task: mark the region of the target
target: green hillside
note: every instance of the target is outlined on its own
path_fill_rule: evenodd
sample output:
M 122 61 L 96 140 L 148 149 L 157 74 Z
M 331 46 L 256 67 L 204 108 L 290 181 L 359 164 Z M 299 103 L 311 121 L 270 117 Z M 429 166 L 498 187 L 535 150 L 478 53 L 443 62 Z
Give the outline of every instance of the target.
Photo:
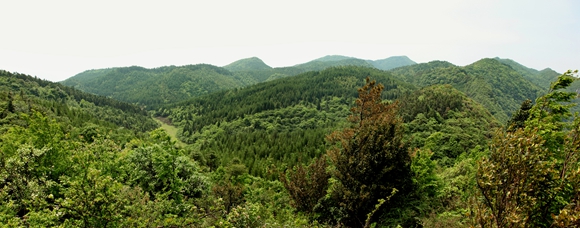
M 370 77 L 384 84 L 386 88 L 383 94 L 386 99 L 393 100 L 416 89 L 414 86 L 394 79 L 390 74 L 373 68 L 357 67 L 336 67 L 321 71 L 315 71 L 258 84 L 244 88 L 215 93 L 172 105 L 158 110 L 157 114 L 168 118 L 181 129 L 180 135 L 182 140 L 193 145 L 204 154 L 216 154 L 223 159 L 221 164 L 226 164 L 236 157 L 242 160 L 253 175 L 265 175 L 266 162 L 272 162 L 278 165 L 284 164 L 292 165 L 301 160 L 305 161 L 324 152 L 324 136 L 341 125 L 348 113 L 349 107 L 356 97 L 356 88 L 363 84 L 366 77 Z M 260 139 L 260 144 L 254 141 Z
M 223 67 L 224 68 L 228 70 L 233 72 L 240 71 L 255 71 L 268 70 L 272 69 L 271 67 L 266 64 L 260 59 L 256 57 L 251 57 L 253 58 L 242 59 L 229 64 Z
M 493 129 L 500 126 L 499 122 L 482 106 L 449 85 L 428 87 L 415 91 L 416 87 L 398 80 L 390 73 L 371 68 L 357 67 L 336 67 L 321 71 L 310 72 L 244 88 L 212 94 L 162 108 L 156 111 L 157 115 L 167 117 L 180 128 L 180 138 L 193 146 L 195 150 L 207 155 L 214 154 L 220 157 L 222 164 L 226 164 L 235 158 L 240 159 L 249 169 L 251 174 L 261 176 L 265 175 L 267 164 L 284 165 L 290 166 L 317 156 L 324 152 L 324 137 L 330 132 L 346 124 L 345 120 L 356 97 L 356 87 L 361 87 L 365 77 L 369 76 L 384 85 L 383 98 L 391 101 L 401 99 L 401 114 L 405 122 L 410 124 L 409 137 L 413 138 L 413 145 L 419 148 L 425 147 L 425 140 L 439 140 L 431 142 L 432 150 L 437 152 L 436 158 L 448 158 L 452 160 L 464 151 L 468 151 L 478 145 L 485 146 Z
M 116 129 L 120 127 L 140 131 L 147 131 L 156 128 L 157 124 L 151 119 L 146 111 L 137 106 L 105 97 L 86 93 L 76 89 L 22 74 L 18 74 L 0 70 L 0 94 L 3 103 L 0 107 L 5 108 L 0 112 L 3 117 L 3 123 L 18 123 L 22 117 L 20 114 L 32 115 L 37 112 L 50 116 L 73 127 L 86 127 L 91 125 L 98 125 Z
M 417 63 L 413 61 L 406 56 L 393 56 L 388 58 L 379 60 L 367 60 L 367 62 L 371 63 L 375 68 L 383 70 L 390 70 L 399 67 L 400 67 L 412 65 L 418 64 Z
M 307 71 L 316 71 L 325 69 L 330 67 L 339 66 L 355 66 L 372 67 L 372 65 L 368 63 L 364 60 L 353 58 L 346 58 L 342 59 L 338 58 L 338 60 L 331 61 L 323 58 L 323 60 L 314 60 L 306 63 L 300 64 L 299 64 L 292 67 L 298 68 L 306 72 Z
M 505 64 L 511 66 L 515 70 L 522 74 L 525 78 L 542 88 L 548 88 L 550 85 L 550 83 L 557 79 L 560 74 L 556 72 L 549 68 L 540 71 L 526 67 L 510 59 L 506 59 L 494 58 L 497 60 Z
M 356 59 L 353 57 L 351 57 L 339 55 L 328 55 L 314 60 L 313 61 L 328 62 L 343 61 L 341 60 Z
M 508 120 L 512 113 L 518 109 L 521 102 L 527 99 L 534 100 L 539 94 L 545 90 L 529 81 L 519 72 L 495 59 L 483 59 L 474 63 L 464 67 L 455 66 L 447 62 L 437 61 L 394 69 L 391 72 L 399 78 L 405 81 L 418 86 L 425 86 L 443 84 L 449 84 L 463 92 L 469 97 L 480 103 L 490 111 L 500 122 L 504 123 Z
M 373 67 L 383 70 L 388 70 L 404 66 L 413 65 L 417 63 L 413 61 L 406 56 L 393 56 L 384 59 L 374 60 L 364 60 L 368 63 Z M 329 55 L 314 60 L 310 63 L 317 62 L 331 62 L 335 64 L 346 65 L 352 65 L 369 66 L 369 65 L 363 64 L 359 59 L 352 57 L 337 55 Z M 315 70 L 321 70 L 320 68 Z
M 92 70 L 81 73 L 62 82 L 63 85 L 72 86 L 83 91 L 109 97 L 123 101 L 137 104 L 149 108 L 179 101 L 209 93 L 222 90 L 241 87 L 248 84 L 256 83 L 254 79 L 250 78 L 240 78 L 223 68 L 203 64 L 176 67 L 178 66 L 171 66 L 149 69 L 134 66 L 130 67 L 115 68 L 104 70 Z
M 454 160 L 460 155 L 477 147 L 483 147 L 488 144 L 489 136 L 502 125 L 492 116 L 490 112 L 481 105 L 453 87 L 448 85 L 436 85 L 425 87 L 411 94 L 400 99 L 400 104 L 401 116 L 406 123 L 407 131 L 409 135 L 412 147 L 432 150 L 434 159 L 442 159 L 441 164 L 444 164 Z
M 328 56 L 313 61 L 288 67 L 273 68 L 267 65 L 260 59 L 256 57 L 242 59 L 221 67 L 204 64 L 181 66 L 167 66 L 151 69 L 136 66 L 115 68 L 87 70 L 61 82 L 65 85 L 74 87 L 82 91 L 109 97 L 122 101 L 133 103 L 149 109 L 155 109 L 163 105 L 181 101 L 218 91 L 242 87 L 266 81 L 270 81 L 311 71 L 317 71 L 336 66 L 357 66 L 374 67 L 370 62 L 354 58 L 339 56 Z M 404 61 L 396 60 L 403 57 L 394 57 L 379 61 L 380 68 L 402 64 L 409 58 Z

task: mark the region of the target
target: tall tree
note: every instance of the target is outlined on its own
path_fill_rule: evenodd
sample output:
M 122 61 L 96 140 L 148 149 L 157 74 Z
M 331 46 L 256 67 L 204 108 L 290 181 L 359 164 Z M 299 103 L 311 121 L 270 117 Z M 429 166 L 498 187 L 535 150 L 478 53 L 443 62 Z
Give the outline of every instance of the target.
M 394 188 L 404 193 L 411 188 L 411 181 L 410 158 L 407 147 L 403 142 L 403 128 L 402 121 L 398 114 L 398 103 L 385 103 L 380 99 L 384 86 L 367 78 L 364 86 L 358 90 L 360 96 L 356 101 L 356 106 L 351 109 L 351 114 L 348 119 L 353 124 L 341 131 L 335 132 L 328 136 L 329 141 L 337 145 L 328 151 L 328 155 L 334 167 L 332 177 L 337 181 L 334 185 L 332 191 L 332 197 L 339 206 L 344 215 L 339 222 L 349 227 L 364 226 L 368 214 L 373 211 L 379 200 L 388 198 Z M 384 204 L 386 207 L 393 206 L 393 202 L 390 201 Z

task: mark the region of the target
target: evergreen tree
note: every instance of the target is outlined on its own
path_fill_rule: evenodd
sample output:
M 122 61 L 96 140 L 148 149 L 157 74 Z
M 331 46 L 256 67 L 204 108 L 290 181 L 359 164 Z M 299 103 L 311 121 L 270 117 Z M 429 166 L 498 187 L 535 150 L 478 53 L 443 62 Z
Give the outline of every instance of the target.
M 384 87 L 367 78 L 366 85 L 359 89 L 359 97 L 356 101 L 356 106 L 351 109 L 351 114 L 348 119 L 353 125 L 339 132 L 335 132 L 328 137 L 331 142 L 339 145 L 329 150 L 328 154 L 334 167 L 332 175 L 336 182 L 332 190 L 332 198 L 338 205 L 344 216 L 339 222 L 349 227 L 364 226 L 369 213 L 374 211 L 376 204 L 381 200 L 387 199 L 395 188 L 403 194 L 411 189 L 411 181 L 410 158 L 407 147 L 403 142 L 403 127 L 401 118 L 397 114 L 398 110 L 397 103 L 383 103 L 381 99 L 381 93 Z M 394 207 L 395 203 L 391 201 L 383 204 L 387 207 Z M 394 197 L 400 198 L 401 194 Z

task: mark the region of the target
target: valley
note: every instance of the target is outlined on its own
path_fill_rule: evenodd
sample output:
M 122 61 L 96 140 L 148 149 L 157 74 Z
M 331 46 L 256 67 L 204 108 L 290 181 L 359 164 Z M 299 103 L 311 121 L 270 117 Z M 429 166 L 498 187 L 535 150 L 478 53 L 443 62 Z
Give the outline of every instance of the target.
M 205 64 L 160 67 L 151 69 L 136 66 L 87 70 L 58 83 L 43 80 L 24 74 L 0 71 L 0 223 L 7 227 L 37 226 L 84 227 L 367 227 L 487 227 L 494 218 L 507 218 L 499 227 L 517 224 L 532 227 L 569 227 L 579 223 L 580 168 L 580 118 L 574 114 L 578 87 L 577 72 L 556 72 L 550 69 L 535 70 L 509 59 L 485 58 L 465 66 L 458 66 L 445 61 L 417 63 L 403 55 L 377 60 L 367 60 L 334 55 L 287 67 L 272 68 L 256 57 L 238 60 L 222 67 Z

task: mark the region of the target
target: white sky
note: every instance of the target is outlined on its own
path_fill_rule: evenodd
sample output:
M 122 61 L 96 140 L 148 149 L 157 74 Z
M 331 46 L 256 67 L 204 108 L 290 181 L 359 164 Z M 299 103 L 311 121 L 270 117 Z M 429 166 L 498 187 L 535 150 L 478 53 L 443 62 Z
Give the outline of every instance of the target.
M 269 65 L 275 67 L 294 65 L 327 55 L 343 55 L 366 59 L 381 59 L 398 55 L 405 55 L 417 62 L 444 60 L 463 66 L 487 57 L 510 58 L 526 66 L 540 70 L 549 67 L 559 72 L 580 68 L 580 0 L 413 0 L 409 1 L 373 0 L 342 1 L 292 0 L 220 0 L 188 1 L 108 0 L 90 1 L 68 0 L 0 0 L 0 69 L 33 75 L 53 81 L 61 81 L 85 70 L 136 65 L 150 67 L 204 63 L 222 66 L 239 59 L 256 56 Z

